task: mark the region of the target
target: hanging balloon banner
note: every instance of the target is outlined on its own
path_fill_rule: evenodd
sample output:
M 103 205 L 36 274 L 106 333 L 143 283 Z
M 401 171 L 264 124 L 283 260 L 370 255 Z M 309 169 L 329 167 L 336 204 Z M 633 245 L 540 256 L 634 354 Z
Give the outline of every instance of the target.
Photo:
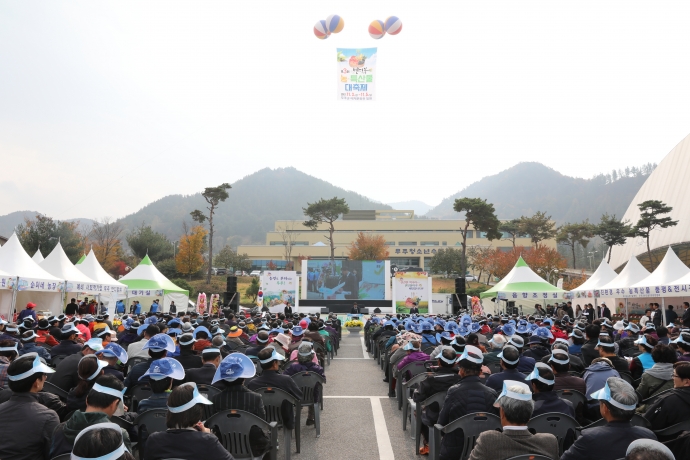
M 337 68 L 338 76 L 337 97 L 339 100 L 370 101 L 375 100 L 375 85 L 377 76 L 375 72 L 377 56 L 377 48 L 363 48 L 359 49 L 347 48 L 337 48 Z

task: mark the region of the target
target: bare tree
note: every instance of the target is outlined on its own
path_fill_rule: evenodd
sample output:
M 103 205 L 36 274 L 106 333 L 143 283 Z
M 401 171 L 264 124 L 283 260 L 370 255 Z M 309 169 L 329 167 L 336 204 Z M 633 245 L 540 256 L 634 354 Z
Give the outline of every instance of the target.
M 102 264 L 107 263 L 113 259 L 121 248 L 121 242 L 120 237 L 124 229 L 121 223 L 114 221 L 109 217 L 103 217 L 100 222 L 94 221 L 89 236 L 92 242 L 97 248 Z
M 288 265 L 291 263 L 291 253 L 297 239 L 300 235 L 300 233 L 295 231 L 294 226 L 294 222 L 287 222 L 284 227 L 282 226 L 277 226 L 277 229 L 283 241 L 283 249 L 286 261 L 287 261 Z

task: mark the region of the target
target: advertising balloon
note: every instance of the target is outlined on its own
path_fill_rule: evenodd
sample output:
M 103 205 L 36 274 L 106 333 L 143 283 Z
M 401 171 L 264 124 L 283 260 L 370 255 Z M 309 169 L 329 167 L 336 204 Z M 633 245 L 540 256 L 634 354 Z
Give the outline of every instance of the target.
M 375 20 L 370 23 L 368 30 L 370 36 L 375 39 L 379 39 L 383 37 L 385 33 L 384 23 L 379 20 Z
M 385 21 L 385 32 L 391 35 L 397 35 L 402 29 L 402 23 L 399 18 L 394 16 L 390 16 Z
M 336 15 L 331 15 L 326 19 L 326 23 L 327 29 L 330 33 L 338 33 L 342 31 L 344 27 L 344 20 L 340 16 Z
M 316 37 L 322 40 L 327 39 L 330 34 L 326 25 L 326 21 L 322 20 L 320 20 L 315 24 L 314 29 L 314 33 Z

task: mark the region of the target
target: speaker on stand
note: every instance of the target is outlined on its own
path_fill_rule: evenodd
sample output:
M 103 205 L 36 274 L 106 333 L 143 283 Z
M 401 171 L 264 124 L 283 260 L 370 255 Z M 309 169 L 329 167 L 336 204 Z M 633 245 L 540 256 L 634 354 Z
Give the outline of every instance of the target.
M 237 291 L 237 276 L 228 276 L 226 286 L 226 292 L 224 292 L 224 304 L 236 312 L 239 310 L 239 305 L 240 295 Z
M 453 303 L 452 306 L 453 315 L 457 315 L 460 311 L 464 311 L 468 309 L 465 282 L 465 278 L 455 278 L 455 292 L 452 298 Z

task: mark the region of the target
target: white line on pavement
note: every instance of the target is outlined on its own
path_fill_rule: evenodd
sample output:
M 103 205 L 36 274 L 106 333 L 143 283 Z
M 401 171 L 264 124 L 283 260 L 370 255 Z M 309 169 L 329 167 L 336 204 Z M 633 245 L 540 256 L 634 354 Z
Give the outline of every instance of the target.
M 389 398 L 386 396 L 328 396 L 324 395 L 323 398 L 340 399 L 363 399 L 382 398 Z
M 394 455 L 389 435 L 388 434 L 385 418 L 379 397 L 370 397 L 371 402 L 374 424 L 380 460 L 394 460 Z
M 363 357 L 367 359 L 369 359 L 368 353 L 367 353 L 365 344 L 364 337 L 360 337 L 363 354 Z
M 366 358 L 332 358 L 332 360 L 365 360 L 370 360 L 372 359 L 368 357 Z

